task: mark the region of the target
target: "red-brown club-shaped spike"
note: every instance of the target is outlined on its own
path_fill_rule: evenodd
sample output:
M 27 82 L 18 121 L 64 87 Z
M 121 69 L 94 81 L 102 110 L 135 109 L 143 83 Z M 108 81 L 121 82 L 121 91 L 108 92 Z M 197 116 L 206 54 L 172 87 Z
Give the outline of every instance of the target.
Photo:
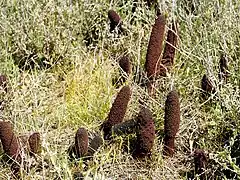
M 172 29 L 169 29 L 168 31 L 166 43 L 164 50 L 163 55 L 161 62 L 160 69 L 160 75 L 162 76 L 166 76 L 167 71 L 169 71 L 174 64 L 175 50 L 176 50 L 178 35 L 177 25 L 173 22 L 172 23 Z
M 208 97 L 211 93 L 215 93 L 216 90 L 215 89 L 212 83 L 206 75 L 205 73 L 204 75 L 201 82 L 201 86 L 203 93 L 202 91 L 202 95 L 203 99 L 209 98 Z
M 132 70 L 132 65 L 128 56 L 124 56 L 122 57 L 121 57 L 119 61 L 119 65 L 124 72 L 128 75 L 130 75 L 130 74 Z
M 75 140 L 74 149 L 73 151 L 76 157 L 76 158 L 80 158 L 84 156 L 84 154 L 85 156 L 88 150 L 88 143 L 89 139 L 88 138 L 88 134 L 87 130 L 83 128 L 79 128 L 77 131 L 76 135 L 75 136 Z
M 41 144 L 40 133 L 36 132 L 34 132 L 34 133 L 30 135 L 28 140 L 30 155 L 37 154 L 41 152 Z
M 15 160 L 19 159 L 20 155 L 20 148 L 18 140 L 13 131 L 13 130 L 12 126 L 10 122 L 2 121 L 0 121 L 0 137 L 2 144 L 4 152 L 7 154 L 10 159 Z
M 179 129 L 180 119 L 180 106 L 178 93 L 174 90 L 173 90 L 167 95 L 167 99 L 165 103 L 165 111 L 164 130 L 165 135 L 164 140 L 164 154 L 171 157 L 172 155 L 173 157 L 174 149 L 174 140 L 177 133 Z
M 155 21 L 155 23 L 152 28 L 152 32 L 151 33 L 147 51 L 145 66 L 145 69 L 147 73 L 147 77 L 150 79 L 155 77 L 159 72 L 160 58 L 162 52 L 165 29 L 166 22 L 165 17 L 164 15 L 159 15 Z
M 160 58 L 162 51 L 163 47 L 163 43 L 165 31 L 166 20 L 164 15 L 158 15 L 154 25 L 153 25 L 148 46 L 145 65 L 145 70 L 147 74 L 149 81 L 147 84 L 147 88 L 150 95 L 154 95 L 154 81 L 157 75 L 158 76 L 160 72 Z
M 142 107 L 139 114 L 137 118 L 137 121 L 139 128 L 137 132 L 136 148 L 134 152 L 133 153 L 133 157 L 136 158 L 142 158 L 149 157 L 151 154 L 154 143 L 155 135 L 155 127 L 152 115 L 149 109 Z
M 109 10 L 108 13 L 108 17 L 110 21 L 110 32 L 112 32 L 117 28 L 115 27 L 119 27 L 119 31 L 121 34 L 122 28 L 122 24 L 121 17 L 113 10 Z
M 195 169 L 195 173 L 199 175 L 201 180 L 205 180 L 206 178 L 204 173 L 207 163 L 207 157 L 204 151 L 199 149 L 196 149 L 194 153 L 194 159 Z
M 220 80 L 224 80 L 226 83 L 229 76 L 230 72 L 229 74 L 228 65 L 228 60 L 226 56 L 227 55 L 222 55 L 219 63 L 220 68 L 219 77 Z

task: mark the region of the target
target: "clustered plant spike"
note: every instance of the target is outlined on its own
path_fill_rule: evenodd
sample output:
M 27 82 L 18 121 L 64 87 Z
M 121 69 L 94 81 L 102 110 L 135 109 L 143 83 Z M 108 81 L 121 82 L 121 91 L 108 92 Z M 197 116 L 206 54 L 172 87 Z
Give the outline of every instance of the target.
M 149 157 L 151 154 L 154 143 L 155 135 L 155 127 L 152 115 L 149 109 L 142 107 L 139 114 L 137 118 L 137 121 L 139 128 L 137 132 L 137 136 L 136 145 L 135 151 L 133 153 L 133 157 L 136 158 L 142 158 Z
M 151 94 L 152 90 L 153 82 L 155 78 L 159 73 L 160 68 L 160 58 L 162 51 L 163 47 L 163 43 L 165 30 L 166 21 L 164 15 L 159 15 L 155 21 L 155 23 L 152 28 L 152 32 L 151 33 L 147 51 L 145 66 L 145 71 L 146 69 L 147 76 L 150 82 L 148 84 L 148 90 Z
M 122 69 L 127 75 L 130 75 L 132 70 L 132 65 L 128 56 L 125 56 L 121 57 L 119 61 L 119 65 Z
M 228 78 L 229 77 L 228 66 L 228 61 L 226 56 L 224 55 L 222 55 L 219 63 L 220 67 L 219 78 L 220 80 L 224 80 L 226 83 Z
M 179 129 L 180 119 L 180 106 L 178 94 L 175 90 L 173 90 L 167 95 L 167 99 L 165 103 L 165 110 L 164 129 L 165 136 L 164 139 L 164 155 L 172 157 L 174 153 L 174 147 L 175 147 L 174 143 L 175 137 Z
M 121 17 L 113 10 L 109 10 L 108 13 L 108 17 L 110 21 L 110 32 L 113 32 L 118 26 L 119 30 L 118 32 L 120 33 L 123 32 Z
M 104 139 L 109 139 L 111 135 L 111 127 L 122 122 L 126 112 L 128 103 L 130 99 L 131 95 L 131 91 L 129 86 L 124 86 L 120 91 L 117 96 L 111 108 L 106 121 L 105 120 L 101 126 L 102 131 L 103 129 L 104 135 Z
M 20 154 L 20 148 L 18 140 L 13 131 L 12 126 L 10 122 L 1 121 L 0 124 L 0 138 L 2 143 L 3 149 L 7 156 L 9 157 L 8 160 L 16 160 L 21 158 L 19 158 Z
M 69 155 L 69 156 L 72 160 L 74 156 L 77 160 L 78 159 L 85 156 L 87 154 L 88 148 L 88 141 L 89 141 L 88 137 L 88 133 L 86 129 L 84 128 L 79 128 L 76 133 L 75 138 L 75 143 L 71 146 L 70 146 L 68 151 Z
M 132 70 L 132 65 L 128 56 L 124 55 L 126 56 L 121 57 L 119 60 L 119 65 L 120 67 L 123 71 L 123 73 L 121 72 L 122 75 L 119 81 L 117 81 L 121 83 L 121 84 L 125 82 L 126 82 L 127 77 L 131 74 Z
M 196 149 L 194 153 L 194 157 L 195 171 L 196 174 L 199 175 L 201 180 L 205 180 L 206 178 L 204 172 L 205 169 L 207 164 L 207 157 L 204 151 L 199 149 Z
M 28 140 L 29 148 L 30 155 L 32 155 L 40 153 L 41 149 L 41 144 L 40 133 L 36 132 L 30 135 Z
M 4 75 L 0 75 L 0 87 L 3 91 L 7 92 L 7 77 Z
M 20 148 L 20 146 L 18 140 L 13 131 L 12 126 L 10 122 L 0 121 L 0 138 L 3 148 L 4 151 L 7 156 L 3 159 L 7 162 L 11 164 L 11 170 L 14 175 L 14 176 L 18 177 L 18 175 L 20 168 L 19 163 L 21 163 Z
M 15 136 L 12 126 L 10 122 L 2 121 L 0 121 L 0 140 L 2 144 L 4 152 L 5 152 L 6 156 L 2 156 L 4 157 L 3 159 L 11 165 L 11 169 L 12 173 L 15 177 L 15 178 L 19 179 L 20 175 L 20 164 L 23 164 L 25 169 L 26 162 L 21 158 L 23 158 L 22 153 L 27 153 L 29 152 L 31 156 L 33 156 L 38 153 L 40 152 L 40 134 L 36 132 L 34 133 L 28 138 L 25 136 Z
M 211 82 L 206 75 L 205 73 L 204 75 L 201 82 L 201 86 L 203 93 L 202 91 L 202 96 L 205 100 L 211 93 L 215 93 L 215 89 L 212 84 Z
M 166 76 L 167 70 L 168 72 L 173 65 L 174 63 L 175 52 L 175 49 L 177 45 L 177 35 L 178 37 L 177 33 L 178 31 L 175 23 L 173 21 L 172 23 L 172 29 L 168 30 L 167 38 L 166 43 L 164 50 L 163 55 L 161 62 L 160 69 L 160 75 L 162 76 Z

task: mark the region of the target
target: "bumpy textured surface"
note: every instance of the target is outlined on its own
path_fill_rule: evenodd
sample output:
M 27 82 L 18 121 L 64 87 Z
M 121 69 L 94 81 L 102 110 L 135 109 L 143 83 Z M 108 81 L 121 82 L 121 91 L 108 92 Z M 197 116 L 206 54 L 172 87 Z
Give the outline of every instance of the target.
M 6 93 L 7 91 L 7 77 L 4 75 L 0 75 L 0 91 L 1 89 L 4 90 Z
M 228 61 L 226 56 L 224 55 L 222 55 L 219 63 L 220 67 L 219 78 L 221 80 L 225 80 L 223 81 L 227 82 L 227 78 L 229 77 L 228 65 Z
M 0 124 L 0 137 L 2 144 L 4 152 L 11 158 L 13 159 L 17 159 L 19 156 L 20 149 L 18 140 L 13 131 L 12 126 L 10 122 L 1 121 Z
M 172 157 L 174 153 L 174 141 L 176 134 L 177 133 L 179 129 L 180 119 L 180 106 L 178 94 L 175 90 L 173 90 L 168 94 L 167 99 L 165 103 L 165 111 L 164 130 L 165 135 L 164 140 L 164 155 L 166 155 Z
M 85 156 L 88 150 L 88 134 L 87 130 L 83 128 L 79 128 L 75 136 L 75 144 L 73 150 L 74 155 L 75 153 L 76 158 L 80 158 L 84 156 L 84 154 Z
M 159 73 L 160 57 L 160 56 L 162 52 L 162 46 L 164 38 L 165 27 L 166 23 L 165 17 L 163 15 L 159 15 L 155 21 L 155 24 L 153 25 L 151 34 L 148 46 L 146 58 L 145 69 L 147 73 L 148 78 L 153 78 Z
M 204 172 L 205 167 L 206 169 L 207 162 L 207 158 L 204 151 L 202 150 L 197 149 L 196 151 L 195 149 L 194 156 L 195 172 L 196 174 L 200 175 L 200 179 L 203 180 L 207 179 L 206 178 Z
M 40 153 L 41 149 L 41 144 L 40 133 L 36 132 L 30 135 L 28 140 L 29 146 L 30 155 L 32 154 L 36 154 Z
M 108 139 L 111 135 L 111 127 L 122 122 L 126 112 L 128 103 L 130 99 L 131 95 L 131 91 L 129 86 L 124 86 L 120 91 L 117 96 L 110 110 L 107 120 L 101 125 L 101 129 L 103 129 L 104 135 L 104 139 Z
M 161 62 L 160 69 L 160 75 L 162 76 L 166 76 L 167 71 L 169 71 L 173 65 L 174 63 L 175 52 L 175 48 L 177 45 L 177 28 L 175 23 L 173 21 L 172 25 L 172 29 L 168 30 L 167 38 L 166 43 L 164 50 L 163 55 Z
M 150 110 L 147 109 L 142 107 L 142 108 L 137 118 L 139 129 L 137 133 L 136 148 L 134 152 L 133 153 L 133 157 L 136 158 L 142 158 L 150 156 L 154 144 L 155 132 L 155 127 L 152 115 L 150 111 Z
M 118 25 L 120 31 L 122 30 L 122 26 L 121 28 L 122 22 L 120 16 L 113 10 L 109 10 L 108 13 L 108 17 L 110 21 L 110 32 L 113 32 Z
M 165 115 L 164 126 L 164 130 L 165 136 L 170 137 L 175 137 L 177 132 L 178 132 L 179 128 L 180 120 L 180 106 L 178 93 L 174 90 L 168 93 L 170 94 L 167 95 L 167 99 L 165 103 Z

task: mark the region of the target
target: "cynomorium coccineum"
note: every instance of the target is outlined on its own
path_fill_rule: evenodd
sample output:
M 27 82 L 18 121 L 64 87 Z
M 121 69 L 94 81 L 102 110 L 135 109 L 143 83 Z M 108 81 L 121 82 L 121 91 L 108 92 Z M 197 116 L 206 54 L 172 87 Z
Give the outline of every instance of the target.
M 121 68 L 123 72 L 123 73 L 121 72 L 122 75 L 119 81 L 121 84 L 125 82 L 126 82 L 127 79 L 130 74 L 131 74 L 132 70 L 132 65 L 128 56 L 124 55 L 126 56 L 121 57 L 119 60 L 119 65 Z
M 122 122 L 126 112 L 128 103 L 130 99 L 131 95 L 131 91 L 129 86 L 124 86 L 120 91 L 117 96 L 111 108 L 106 121 L 105 120 L 101 126 L 102 131 L 103 129 L 104 135 L 104 139 L 109 139 L 111 135 L 111 127 Z
M 153 25 L 148 46 L 147 53 L 146 57 L 145 68 L 149 82 L 147 86 L 148 86 L 148 90 L 150 93 L 151 95 L 153 92 L 153 82 L 157 75 L 159 75 L 160 71 L 160 58 L 162 51 L 163 47 L 163 43 L 165 30 L 166 21 L 164 15 L 158 15 L 154 25 Z
M 126 56 L 121 57 L 119 61 L 119 65 L 123 71 L 128 77 L 131 73 L 132 69 L 132 65 L 128 56 L 124 55 Z
M 169 29 L 168 31 L 166 43 L 164 50 L 162 60 L 161 58 L 160 71 L 160 75 L 162 76 L 166 76 L 168 71 L 169 71 L 174 64 L 175 51 L 177 44 L 178 32 L 176 23 L 172 22 L 172 29 Z
M 133 157 L 136 158 L 142 158 L 149 157 L 151 154 L 154 143 L 155 135 L 155 127 L 152 115 L 149 109 L 142 107 L 139 114 L 137 118 L 138 127 L 137 134 L 136 147 L 134 152 L 133 153 Z
M 179 129 L 180 119 L 180 106 L 178 93 L 174 90 L 167 95 L 167 99 L 165 103 L 165 110 L 164 129 L 165 136 L 164 139 L 164 155 L 166 155 L 172 157 L 174 153 L 175 145 L 175 137 Z
M 20 147 L 18 139 L 14 134 L 12 126 L 10 122 L 1 121 L 0 124 L 0 138 L 5 154 L 7 155 L 5 160 L 9 163 L 11 163 L 11 168 L 14 174 L 17 175 L 19 171 L 20 167 L 19 164 L 21 163 L 21 159 L 22 159 L 20 155 Z
M 215 93 L 215 89 L 211 82 L 206 75 L 205 73 L 204 75 L 201 82 L 201 86 L 203 93 L 202 91 L 202 95 L 203 99 L 204 99 L 208 98 L 211 93 Z
M 206 178 L 206 174 L 205 176 L 204 172 L 206 168 L 207 162 L 207 156 L 206 156 L 204 151 L 199 149 L 197 149 L 196 151 L 195 149 L 194 156 L 195 171 L 196 175 L 199 175 L 200 179 L 201 180 L 205 180 Z
M 40 133 L 36 132 L 34 132 L 34 133 L 30 135 L 28 139 L 29 149 L 30 155 L 34 155 L 40 153 L 41 149 L 41 144 Z
M 18 159 L 20 151 L 20 147 L 19 144 L 18 139 L 15 135 L 13 131 L 12 126 L 10 122 L 1 121 L 0 124 L 0 138 L 2 143 L 3 149 L 6 154 L 10 159 L 14 160 Z
M 228 61 L 226 55 L 222 55 L 220 60 L 219 63 L 220 68 L 219 77 L 220 80 L 224 80 L 226 83 L 229 76 L 230 72 L 229 74 L 228 65 Z
M 88 137 L 88 133 L 86 129 L 84 128 L 79 128 L 76 133 L 75 137 L 75 141 L 73 145 L 70 146 L 68 150 L 69 156 L 72 159 L 74 157 L 78 159 L 83 157 L 87 154 L 88 150 L 88 141 L 89 141 Z
M 113 10 L 109 10 L 108 13 L 108 17 L 110 21 L 110 32 L 114 32 L 112 31 L 116 30 L 117 26 L 119 28 L 117 32 L 121 33 L 122 32 L 123 32 L 121 17 Z

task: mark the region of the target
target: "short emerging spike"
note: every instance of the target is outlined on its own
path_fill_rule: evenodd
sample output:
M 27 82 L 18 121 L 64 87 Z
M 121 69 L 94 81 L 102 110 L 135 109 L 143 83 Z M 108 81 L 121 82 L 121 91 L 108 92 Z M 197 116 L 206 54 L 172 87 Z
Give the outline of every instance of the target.
M 204 173 L 207 163 L 207 157 L 204 151 L 202 150 L 197 149 L 196 151 L 195 149 L 194 156 L 195 172 L 198 176 L 199 175 L 201 180 L 205 180 L 206 178 Z
M 228 60 L 226 56 L 224 55 L 222 55 L 219 63 L 220 67 L 219 78 L 220 80 L 224 80 L 226 83 L 229 76 L 228 64 Z
M 19 159 L 20 154 L 20 148 L 18 140 L 13 131 L 12 126 L 10 122 L 1 121 L 0 124 L 0 137 L 2 144 L 4 152 L 11 158 L 10 161 L 11 159 L 15 160 Z
M 131 75 L 130 74 L 132 70 L 132 65 L 128 56 L 124 56 L 122 57 L 121 57 L 119 61 L 119 65 L 122 69 L 127 75 Z
M 160 67 L 160 58 L 162 51 L 163 47 L 163 43 L 165 30 L 166 21 L 164 15 L 159 15 L 155 21 L 155 24 L 153 25 L 151 34 L 148 46 L 147 53 L 146 57 L 145 68 L 147 75 L 148 78 L 150 82 L 148 84 L 148 90 L 151 94 L 152 93 L 153 83 L 154 80 L 157 75 L 159 75 Z
M 75 139 L 75 151 L 74 151 L 77 158 L 79 158 L 83 156 L 87 153 L 88 147 L 88 132 L 83 128 L 79 128 L 76 134 Z
M 119 33 L 121 33 L 123 29 L 122 28 L 122 22 L 120 16 L 113 10 L 109 10 L 108 13 L 108 17 L 110 21 L 110 32 L 113 32 L 118 26 L 119 28 Z
M 70 146 L 68 151 L 70 159 L 74 157 L 78 159 L 83 157 L 87 154 L 88 148 L 88 134 L 87 130 L 83 128 L 79 128 L 76 133 L 75 138 L 75 143 L 71 146 Z
M 126 55 L 122 56 L 119 60 L 119 65 L 121 69 L 121 77 L 119 80 L 118 78 L 117 85 L 123 84 L 122 83 L 126 82 L 127 79 L 130 74 L 131 74 L 132 70 L 132 65 L 130 60 L 128 56 Z
M 111 134 L 111 127 L 122 122 L 126 112 L 128 103 L 130 99 L 131 93 L 130 87 L 128 86 L 124 86 L 120 91 L 117 96 L 111 108 L 106 121 L 101 125 L 101 129 L 103 129 L 104 135 L 104 139 L 106 139 L 110 138 Z
M 140 158 L 149 157 L 151 154 L 154 143 L 155 135 L 155 127 L 152 115 L 150 111 L 146 108 L 142 107 L 142 108 L 137 118 L 137 122 L 139 127 L 139 129 L 137 133 L 136 148 L 134 152 L 133 153 L 133 157 L 136 158 Z
M 41 152 L 41 144 L 40 133 L 36 132 L 30 135 L 28 140 L 29 146 L 30 155 L 32 155 L 37 154 Z
M 168 71 L 170 70 L 174 63 L 175 51 L 177 44 L 178 33 L 177 26 L 173 21 L 172 25 L 172 29 L 170 29 L 168 30 L 167 39 L 161 62 L 160 69 L 160 75 L 162 76 L 166 76 L 167 72 Z
M 205 73 L 204 75 L 201 82 L 201 86 L 203 93 L 202 91 L 202 96 L 205 100 L 211 93 L 215 93 L 215 89 L 212 84 L 211 82 L 206 75 Z
M 175 137 L 179 129 L 180 119 L 180 106 L 178 94 L 175 90 L 173 90 L 168 94 L 167 99 L 165 103 L 165 111 L 164 130 L 165 135 L 164 140 L 164 154 L 171 157 L 174 153 L 174 147 L 175 147 L 174 143 Z

